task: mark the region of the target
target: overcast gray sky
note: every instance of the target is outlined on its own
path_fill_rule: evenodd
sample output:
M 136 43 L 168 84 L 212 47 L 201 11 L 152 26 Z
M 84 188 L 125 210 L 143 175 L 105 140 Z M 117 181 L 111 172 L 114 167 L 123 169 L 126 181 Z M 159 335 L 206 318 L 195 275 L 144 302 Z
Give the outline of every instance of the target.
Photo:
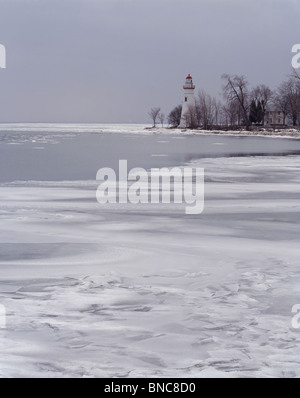
M 7 69 L 0 69 L 0 122 L 150 122 L 147 116 L 150 107 L 160 106 L 166 114 L 182 100 L 182 85 L 187 74 L 191 73 L 197 89 L 201 88 L 216 96 L 220 95 L 222 83 L 220 77 L 222 73 L 246 75 L 251 85 L 265 83 L 274 89 L 291 71 L 292 45 L 300 42 L 300 0 L 0 0 L 0 43 L 7 48 Z

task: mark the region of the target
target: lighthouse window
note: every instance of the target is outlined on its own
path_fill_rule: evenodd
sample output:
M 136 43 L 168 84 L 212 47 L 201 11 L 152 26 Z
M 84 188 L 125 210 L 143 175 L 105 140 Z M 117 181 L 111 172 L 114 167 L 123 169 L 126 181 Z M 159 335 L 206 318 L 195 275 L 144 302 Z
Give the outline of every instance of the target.
M 185 102 L 187 102 L 187 97 L 185 97 Z

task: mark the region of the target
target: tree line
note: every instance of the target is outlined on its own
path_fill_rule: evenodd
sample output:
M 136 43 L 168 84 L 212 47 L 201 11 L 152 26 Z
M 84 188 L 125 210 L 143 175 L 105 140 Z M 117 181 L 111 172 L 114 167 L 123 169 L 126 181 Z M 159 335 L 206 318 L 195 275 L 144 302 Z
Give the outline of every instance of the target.
M 300 127 L 300 77 L 294 69 L 290 76 L 274 90 L 263 84 L 250 88 L 246 77 L 242 75 L 232 75 L 226 74 L 222 75 L 223 87 L 222 85 L 223 97 L 223 101 L 219 100 L 207 93 L 203 90 L 199 90 L 196 100 L 196 106 L 190 106 L 184 116 L 184 122 L 187 128 L 196 128 L 200 127 L 206 130 L 218 128 L 229 128 L 233 129 L 242 128 L 249 130 L 251 126 L 265 126 L 267 111 L 273 110 L 280 112 L 283 116 L 283 121 L 282 125 L 290 125 Z M 179 127 L 181 120 L 182 106 L 178 104 L 169 114 L 167 118 L 169 126 L 174 127 Z M 158 107 L 152 108 L 149 114 L 153 123 L 154 128 L 159 120 L 163 127 L 165 116 Z

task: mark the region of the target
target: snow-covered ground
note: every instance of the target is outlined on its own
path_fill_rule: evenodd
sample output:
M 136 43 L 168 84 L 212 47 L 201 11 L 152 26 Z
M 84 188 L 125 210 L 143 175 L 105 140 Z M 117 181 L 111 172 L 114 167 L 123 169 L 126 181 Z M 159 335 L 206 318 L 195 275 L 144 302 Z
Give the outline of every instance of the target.
M 8 123 L 10 124 L 0 123 L 0 131 L 11 132 L 33 133 L 35 132 L 44 134 L 47 133 L 57 133 L 61 134 L 72 133 L 126 133 L 130 132 L 130 134 L 156 134 L 171 135 L 175 134 L 188 135 L 222 135 L 245 136 L 264 136 L 300 138 L 300 130 L 296 127 L 288 127 L 285 129 L 280 129 L 264 128 L 259 131 L 237 131 L 208 130 L 176 128 L 171 128 L 166 125 L 162 126 L 158 123 L 155 128 L 148 124 L 114 124 L 84 123 L 80 124 L 68 123 L 70 124 L 62 123 Z
M 204 213 L 196 216 L 186 216 L 180 207 L 172 205 L 122 205 L 102 207 L 96 201 L 97 182 L 91 179 L 44 181 L 5 181 L 0 186 L 1 207 L 0 212 L 0 305 L 5 306 L 7 312 L 6 329 L 0 329 L 0 376 L 43 377 L 69 376 L 124 377 L 146 376 L 199 377 L 211 376 L 234 377 L 258 376 L 269 377 L 300 376 L 300 330 L 292 328 L 292 307 L 300 302 L 300 250 L 299 246 L 300 220 L 300 156 L 261 156 L 225 157 L 221 155 L 213 157 L 177 159 L 180 166 L 204 167 L 206 176 Z M 163 152 L 148 152 L 154 166 L 160 166 L 164 155 L 171 157 L 169 148 L 162 142 Z M 6 132 L 6 141 L 2 139 L 2 146 L 18 142 L 18 134 Z M 50 134 L 44 147 L 64 139 L 42 131 L 41 137 Z M 129 139 L 131 157 L 143 137 Z M 212 143 L 218 148 L 231 143 L 230 136 Z M 22 133 L 32 143 L 35 132 Z M 179 152 L 184 142 L 176 137 Z M 18 156 L 22 153 L 15 144 Z

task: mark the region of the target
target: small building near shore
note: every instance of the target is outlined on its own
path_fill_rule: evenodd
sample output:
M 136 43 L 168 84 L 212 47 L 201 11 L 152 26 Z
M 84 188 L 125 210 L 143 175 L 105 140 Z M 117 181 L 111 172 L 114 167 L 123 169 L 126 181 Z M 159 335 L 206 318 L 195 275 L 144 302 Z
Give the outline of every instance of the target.
M 281 111 L 277 109 L 270 109 L 272 110 L 267 110 L 265 114 L 265 126 L 284 126 L 286 123 L 286 116 L 283 111 Z

